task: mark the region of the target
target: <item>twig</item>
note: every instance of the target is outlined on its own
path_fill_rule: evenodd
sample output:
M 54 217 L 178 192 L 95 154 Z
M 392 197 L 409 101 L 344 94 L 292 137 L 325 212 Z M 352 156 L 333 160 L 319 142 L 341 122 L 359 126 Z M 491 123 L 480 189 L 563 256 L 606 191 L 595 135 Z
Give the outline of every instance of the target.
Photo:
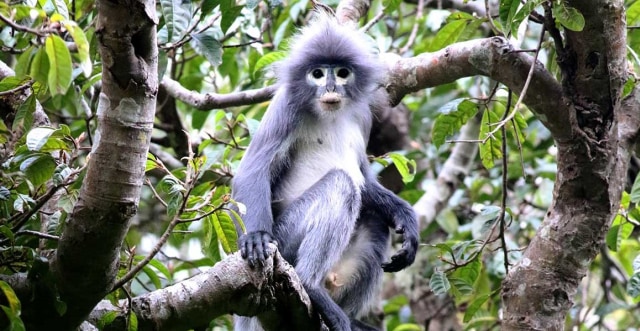
M 385 16 L 384 8 L 378 12 L 374 18 L 365 24 L 360 30 L 364 32 L 366 32 L 381 19 Z
M 402 54 L 407 52 L 412 46 L 415 41 L 419 27 L 420 24 L 419 24 L 422 20 L 423 14 L 424 0 L 418 0 L 417 8 L 417 12 L 416 12 L 414 24 L 411 32 L 406 44 L 400 49 L 399 53 Z
M 111 290 L 111 292 L 116 290 L 120 288 L 134 278 L 157 254 L 161 249 L 164 244 L 168 241 L 169 237 L 173 232 L 174 228 L 181 223 L 177 213 L 176 215 L 149 254 L 141 261 L 127 272 L 123 277 L 116 281 Z M 184 199 L 183 204 L 184 202 L 188 199 Z
M 0 96 L 9 95 L 10 95 L 29 88 L 33 85 L 34 81 L 32 80 L 30 80 L 25 83 L 26 84 L 21 85 L 9 90 L 4 91 L 0 91 Z
M 492 138 L 494 134 L 510 121 L 513 119 L 527 92 L 530 83 L 532 79 L 535 68 L 539 54 L 544 39 L 545 33 L 545 29 L 543 29 L 541 33 L 534 57 L 524 85 L 522 90 L 517 101 L 512 110 L 504 119 L 494 124 L 497 127 L 486 135 L 488 136 L 483 139 L 483 143 L 485 143 Z
M 508 274 L 509 268 L 508 252 L 507 249 L 505 235 L 505 228 L 506 204 L 508 188 L 508 152 L 506 135 L 507 136 L 506 126 L 501 126 L 502 138 L 502 152 L 503 156 L 502 169 L 502 188 L 500 212 L 498 223 L 499 223 L 499 235 L 504 256 L 505 273 Z M 512 95 L 510 90 L 507 99 L 507 104 L 503 118 L 503 120 L 507 118 L 512 101 Z
M 49 34 L 58 32 L 54 29 L 34 29 L 26 26 L 20 25 L 14 22 L 8 18 L 0 14 L 0 21 L 2 21 L 8 25 L 15 30 L 22 32 L 25 32 L 34 34 L 41 37 L 45 37 Z
M 36 236 L 36 237 L 44 239 L 48 239 L 57 241 L 61 238 L 58 236 L 52 235 L 45 233 L 40 232 L 31 230 L 21 230 L 16 233 L 15 236 L 26 235 L 26 234 Z
M 488 20 L 490 26 L 495 35 L 502 36 L 503 36 L 503 33 L 496 27 L 490 12 L 489 4 L 489 0 L 485 0 L 484 2 L 485 6 L 485 13 Z

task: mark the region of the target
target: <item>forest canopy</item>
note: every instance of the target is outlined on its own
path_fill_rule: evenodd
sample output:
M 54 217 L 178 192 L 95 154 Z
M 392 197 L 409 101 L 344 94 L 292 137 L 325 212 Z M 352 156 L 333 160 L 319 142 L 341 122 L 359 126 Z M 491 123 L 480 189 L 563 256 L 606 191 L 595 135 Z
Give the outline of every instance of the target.
M 640 323 L 640 197 L 639 162 L 635 154 L 640 126 L 640 0 L 489 0 L 485 1 L 431 0 L 290 0 L 159 0 L 19 0 L 0 3 L 0 317 L 0 330 L 183 330 L 232 330 L 232 315 L 265 316 L 315 330 L 323 327 L 293 269 L 274 249 L 265 270 L 250 269 L 237 253 L 239 218 L 246 207 L 231 198 L 230 183 L 275 90 L 274 64 L 286 60 L 292 35 L 308 23 L 315 7 L 334 12 L 341 25 L 358 27 L 370 37 L 386 70 L 382 84 L 370 100 L 374 121 L 367 151 L 372 167 L 382 184 L 410 203 L 420 219 L 420 247 L 415 265 L 403 271 L 386 275 L 383 296 L 368 321 L 389 330 L 637 330 Z

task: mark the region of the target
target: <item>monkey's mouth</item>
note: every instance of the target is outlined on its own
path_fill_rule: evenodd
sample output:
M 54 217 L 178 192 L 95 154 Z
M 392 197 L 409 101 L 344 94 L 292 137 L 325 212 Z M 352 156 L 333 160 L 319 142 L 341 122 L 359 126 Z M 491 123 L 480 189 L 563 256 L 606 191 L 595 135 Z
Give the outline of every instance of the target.
M 335 110 L 339 108 L 341 100 L 341 95 L 335 92 L 328 92 L 320 96 L 318 100 L 323 106 L 322 108 L 328 111 Z

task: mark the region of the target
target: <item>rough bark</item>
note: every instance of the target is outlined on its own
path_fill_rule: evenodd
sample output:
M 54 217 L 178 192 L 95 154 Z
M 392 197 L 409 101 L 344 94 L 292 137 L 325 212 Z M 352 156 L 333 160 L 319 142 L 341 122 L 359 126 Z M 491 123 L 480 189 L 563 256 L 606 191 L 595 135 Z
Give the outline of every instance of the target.
M 225 314 L 232 313 L 249 316 L 259 316 L 265 324 L 266 330 L 318 330 L 324 327 L 319 318 L 311 309 L 310 301 L 303 289 L 295 271 L 277 252 L 275 246 L 271 245 L 270 253 L 274 257 L 267 260 L 263 269 L 251 270 L 238 253 L 233 254 L 207 271 L 174 285 L 132 299 L 132 309 L 138 320 L 138 330 L 185 330 L 206 325 L 213 319 Z M 102 301 L 90 315 L 89 321 L 95 324 L 104 314 L 115 311 L 119 313 L 118 318 L 103 330 L 107 331 L 125 330 L 126 312 L 107 301 Z M 122 300 L 120 306 L 127 307 L 126 300 Z
M 36 288 L 45 288 L 37 293 L 32 305 L 25 304 L 24 317 L 28 329 L 44 330 L 55 324 L 57 330 L 72 330 L 80 325 L 98 302 L 111 290 L 118 270 L 120 249 L 132 215 L 136 213 L 144 172 L 144 167 L 152 129 L 157 89 L 157 63 L 155 2 L 151 1 L 123 1 L 101 1 L 97 3 L 99 13 L 96 30 L 103 64 L 103 81 L 98 112 L 99 127 L 89 160 L 79 200 L 64 229 L 57 252 L 51 263 L 52 284 L 46 284 L 47 279 L 31 279 L 37 281 Z M 66 309 L 62 315 L 53 308 L 56 295 L 65 305 Z
M 548 110 L 565 114 L 569 117 L 570 125 L 562 134 L 552 129 L 558 149 L 558 172 L 554 189 L 554 199 L 540 228 L 517 265 L 511 270 L 503 284 L 503 330 L 563 330 L 566 313 L 573 304 L 572 299 L 589 266 L 599 251 L 611 221 L 617 212 L 630 154 L 628 141 L 619 139 L 619 122 L 622 109 L 620 97 L 626 73 L 625 52 L 625 26 L 623 1 L 570 1 L 569 5 L 577 9 L 585 16 L 586 25 L 582 32 L 566 32 L 565 47 L 557 51 L 562 72 L 562 91 L 561 104 Z

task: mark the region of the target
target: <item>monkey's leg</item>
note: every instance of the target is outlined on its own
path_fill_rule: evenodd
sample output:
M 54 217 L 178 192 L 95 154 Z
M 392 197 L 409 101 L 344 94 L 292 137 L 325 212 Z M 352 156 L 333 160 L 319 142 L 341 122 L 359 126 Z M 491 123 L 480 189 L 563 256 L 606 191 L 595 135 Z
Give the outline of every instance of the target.
M 349 175 L 344 171 L 335 169 L 329 172 L 284 210 L 277 221 L 274 231 L 281 253 L 293 265 L 313 303 L 331 330 L 339 331 L 351 330 L 349 319 L 342 309 L 332 300 L 324 287 L 325 277 L 342 256 L 351 238 L 360 209 L 360 194 Z
M 331 293 L 334 299 L 344 310 L 351 319 L 352 330 L 378 330 L 355 319 L 369 314 L 380 298 L 380 292 L 382 284 L 383 270 L 381 266 L 385 259 L 389 244 L 389 227 L 375 214 L 363 211 L 359 219 L 349 247 L 338 264 L 333 270 L 337 275 L 337 280 L 343 284 Z

